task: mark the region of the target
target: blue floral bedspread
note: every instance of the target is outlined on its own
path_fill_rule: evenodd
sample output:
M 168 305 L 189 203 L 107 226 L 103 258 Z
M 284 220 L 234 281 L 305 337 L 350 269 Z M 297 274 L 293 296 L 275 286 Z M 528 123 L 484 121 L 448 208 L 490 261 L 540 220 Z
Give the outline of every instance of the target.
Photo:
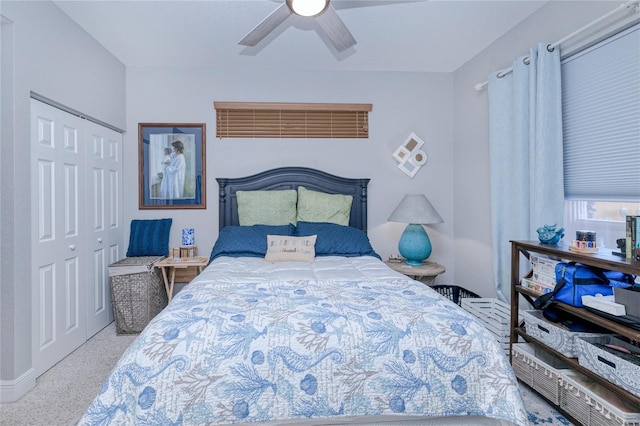
M 295 419 L 321 419 L 372 415 L 421 416 L 485 416 L 526 426 L 527 422 L 515 376 L 496 340 L 474 317 L 422 284 L 411 280 L 355 282 L 333 281 L 299 281 L 247 283 L 218 283 L 214 280 L 196 280 L 181 291 L 167 308 L 153 320 L 125 353 L 80 421 L 80 425 L 124 424 L 132 425 L 224 424 Z

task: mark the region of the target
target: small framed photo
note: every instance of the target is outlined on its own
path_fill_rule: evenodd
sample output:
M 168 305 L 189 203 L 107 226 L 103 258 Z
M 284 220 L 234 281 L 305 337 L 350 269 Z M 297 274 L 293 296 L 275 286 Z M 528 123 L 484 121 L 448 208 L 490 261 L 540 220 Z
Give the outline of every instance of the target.
M 424 164 L 426 164 L 428 158 L 426 152 L 420 149 L 424 145 L 424 141 L 418 137 L 415 133 L 411 133 L 407 139 L 392 153 L 392 157 L 398 162 L 398 168 L 409 177 L 413 178 Z
M 420 148 L 424 145 L 424 141 L 418 137 L 415 133 L 411 133 L 409 136 L 401 146 L 405 148 L 409 153 L 413 153 L 415 149 L 416 150 Z
M 398 163 L 402 163 L 406 162 L 411 155 L 411 152 L 404 147 L 404 145 L 400 145 L 392 155 L 393 157 Z
M 139 139 L 139 209 L 206 209 L 206 179 L 205 172 L 206 158 L 205 154 L 206 146 L 206 128 L 204 123 L 178 124 L 140 123 L 138 127 Z
M 401 163 L 397 166 L 400 170 L 408 176 L 412 178 L 413 178 L 420 168 L 420 166 L 415 166 L 412 162 L 408 161 L 407 162 Z

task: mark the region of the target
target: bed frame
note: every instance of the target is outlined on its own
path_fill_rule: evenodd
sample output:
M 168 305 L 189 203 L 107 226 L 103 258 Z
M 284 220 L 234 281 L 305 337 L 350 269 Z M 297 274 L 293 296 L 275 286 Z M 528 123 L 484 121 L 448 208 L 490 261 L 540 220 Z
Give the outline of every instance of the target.
M 344 194 L 353 196 L 349 225 L 367 232 L 367 188 L 370 178 L 349 178 L 339 177 L 319 170 L 302 167 L 283 167 L 266 171 L 250 176 L 238 178 L 216 178 L 219 186 L 219 230 L 229 225 L 239 225 L 236 191 L 297 189 L 301 185 L 308 189 L 333 194 Z

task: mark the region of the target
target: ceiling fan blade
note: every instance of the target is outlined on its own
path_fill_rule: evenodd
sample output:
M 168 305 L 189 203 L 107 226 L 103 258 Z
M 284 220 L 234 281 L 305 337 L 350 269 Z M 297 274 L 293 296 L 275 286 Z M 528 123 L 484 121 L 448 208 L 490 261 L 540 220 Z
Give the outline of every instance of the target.
M 404 3 L 418 3 L 427 1 L 429 0 L 340 0 L 335 2 L 335 6 L 336 10 L 340 10 L 356 8 L 369 7 L 383 6 L 388 5 L 392 5 Z
M 293 13 L 284 1 L 282 4 L 251 30 L 238 44 L 246 46 L 255 46 L 278 26 L 288 17 Z
M 357 43 L 348 29 L 331 4 L 329 4 L 326 10 L 320 15 L 315 18 L 319 25 L 323 29 L 338 52 L 341 52 L 351 47 Z

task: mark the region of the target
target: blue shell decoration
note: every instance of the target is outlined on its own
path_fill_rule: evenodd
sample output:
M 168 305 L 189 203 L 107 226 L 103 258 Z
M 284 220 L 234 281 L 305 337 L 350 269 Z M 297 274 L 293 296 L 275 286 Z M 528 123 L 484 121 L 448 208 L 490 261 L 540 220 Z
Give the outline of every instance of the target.
M 310 374 L 308 374 L 301 380 L 300 385 L 300 389 L 304 391 L 306 394 L 311 395 L 315 394 L 317 390 L 317 381 L 316 377 Z
M 547 244 L 557 244 L 564 236 L 564 228 L 559 228 L 561 229 L 556 230 L 556 224 L 552 225 L 545 225 L 537 229 L 538 237 L 541 242 Z
M 156 397 L 156 392 L 154 388 L 149 386 L 146 386 L 139 396 L 138 401 L 139 406 L 144 410 L 145 410 L 151 407 L 155 401 Z
M 245 401 L 241 401 L 236 403 L 235 403 L 232 409 L 232 412 L 235 417 L 239 419 L 243 419 L 247 417 L 249 414 L 249 404 Z
M 390 400 L 389 405 L 393 413 L 400 413 L 405 412 L 405 404 L 404 399 L 399 396 L 395 396 Z
M 407 349 L 403 351 L 403 359 L 406 363 L 411 364 L 415 363 L 416 362 L 416 358 L 414 353 L 413 352 L 413 351 Z

